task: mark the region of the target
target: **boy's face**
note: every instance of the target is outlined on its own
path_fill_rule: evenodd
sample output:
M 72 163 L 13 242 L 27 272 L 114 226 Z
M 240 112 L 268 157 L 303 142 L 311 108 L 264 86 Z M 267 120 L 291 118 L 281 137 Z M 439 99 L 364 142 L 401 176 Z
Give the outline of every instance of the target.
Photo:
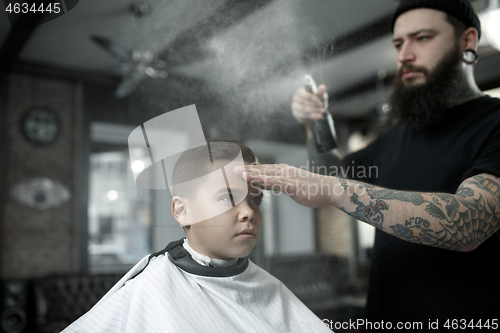
M 190 244 L 196 251 L 215 259 L 229 260 L 248 256 L 255 245 L 261 232 L 261 214 L 260 205 L 263 194 L 259 189 L 252 188 L 250 184 L 242 182 L 240 178 L 231 173 L 226 175 L 231 186 L 229 190 L 218 178 L 215 173 L 210 177 L 198 188 L 196 195 L 190 199 L 174 197 L 172 201 L 172 210 L 177 221 L 185 226 L 185 230 Z M 234 206 L 230 196 L 241 198 L 247 191 L 248 193 L 240 203 Z M 177 215 L 176 204 L 182 200 L 183 209 L 179 211 L 183 216 Z M 199 215 L 214 216 L 200 222 Z

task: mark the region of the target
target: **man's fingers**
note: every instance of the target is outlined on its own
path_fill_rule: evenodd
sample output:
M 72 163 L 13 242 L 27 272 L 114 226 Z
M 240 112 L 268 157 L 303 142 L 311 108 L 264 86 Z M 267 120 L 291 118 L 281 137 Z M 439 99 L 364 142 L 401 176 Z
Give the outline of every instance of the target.
M 326 101 L 318 96 L 327 97 L 325 85 L 321 85 L 321 90 L 319 91 L 317 96 L 307 91 L 303 87 L 298 89 L 293 97 L 291 107 L 293 116 L 301 122 L 303 122 L 308 119 L 313 120 L 317 120 L 321 119 L 326 108 Z
M 321 118 L 325 110 L 323 104 L 319 103 L 313 103 L 309 101 L 305 101 L 295 96 L 292 105 L 291 103 L 292 114 L 295 118 L 301 121 L 308 119 L 316 120 Z
M 234 167 L 234 171 L 242 177 L 247 179 L 247 181 L 253 180 L 257 180 L 267 184 L 271 180 L 275 180 L 282 183 L 291 183 L 296 179 L 305 178 L 317 178 L 319 175 L 300 168 L 292 167 L 285 164 L 260 164 L 258 165 L 250 165 Z M 269 177 L 269 180 L 264 177 Z
M 275 176 L 261 175 L 252 174 L 248 172 L 243 172 L 243 178 L 254 187 L 258 187 L 263 190 L 272 190 L 283 191 L 288 183 L 284 178 Z
M 302 103 L 306 104 L 310 104 L 320 106 L 322 106 L 322 101 L 320 97 L 320 96 L 324 95 L 322 91 L 321 94 L 317 95 L 314 94 L 309 92 L 304 88 L 302 87 L 303 88 L 299 88 L 294 96 L 294 100 L 302 101 Z
M 331 186 L 327 181 L 333 177 L 327 177 L 312 173 L 304 169 L 281 164 L 282 165 L 262 165 L 238 166 L 233 169 L 237 173 L 249 183 L 251 187 L 276 192 L 281 192 L 290 197 L 299 204 L 309 207 L 319 207 L 328 204 L 330 197 L 330 191 L 324 191 L 325 186 Z
M 308 113 L 294 113 L 294 112 L 292 113 L 295 118 L 302 120 L 317 120 L 322 119 L 323 115 L 323 113 L 322 112 Z
M 319 99 L 316 95 L 306 92 L 307 95 L 299 95 L 297 94 L 293 96 L 292 101 L 293 103 L 306 107 L 322 107 L 323 103 L 321 99 Z
M 322 84 L 321 83 L 318 87 L 318 95 L 321 96 L 325 93 L 326 93 L 327 90 L 326 85 Z
M 253 175 L 262 175 L 269 176 L 284 175 L 285 171 L 285 166 L 276 164 L 277 165 L 271 164 L 265 164 L 261 165 L 253 165 L 245 166 L 245 171 L 252 174 Z
M 324 111 L 324 108 L 320 108 L 316 107 L 299 105 L 295 103 L 291 105 L 293 115 L 297 117 L 309 119 L 309 118 L 318 116 L 321 117 Z
M 268 165 L 254 165 L 240 166 L 234 167 L 234 172 L 239 175 L 249 183 L 258 181 L 259 185 L 270 186 L 277 184 L 283 184 L 287 183 L 296 176 L 291 170 L 290 166 L 284 165 L 277 165 L 272 164 Z
M 264 177 L 275 176 L 280 172 L 282 173 L 281 166 L 277 165 L 248 165 L 244 166 L 240 165 L 242 166 L 237 166 L 233 168 L 234 173 L 238 175 L 244 179 L 248 182 L 255 181 L 266 183 L 266 181 L 264 181 Z
M 244 172 L 253 177 L 261 176 L 274 177 L 280 182 L 285 183 L 290 183 L 297 179 L 315 178 L 320 176 L 318 174 L 312 173 L 304 169 L 289 166 L 285 164 L 263 164 L 259 165 L 249 165 L 245 166 Z M 259 180 L 263 180 L 263 178 L 259 178 Z

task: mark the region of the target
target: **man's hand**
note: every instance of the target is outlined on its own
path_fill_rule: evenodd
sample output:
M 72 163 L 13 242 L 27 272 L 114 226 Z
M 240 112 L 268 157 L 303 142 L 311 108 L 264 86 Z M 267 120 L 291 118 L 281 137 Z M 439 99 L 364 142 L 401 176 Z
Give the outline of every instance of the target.
M 314 208 L 331 204 L 332 194 L 336 193 L 342 193 L 343 191 L 336 177 L 328 177 L 309 172 L 309 171 L 284 164 L 278 164 L 276 165 L 255 165 L 245 166 L 245 170 L 241 167 L 235 167 L 234 171 L 250 183 L 252 187 L 267 190 L 275 191 L 284 193 L 298 203 L 304 206 Z
M 309 119 L 313 120 L 317 120 L 321 119 L 322 115 L 328 106 L 328 95 L 326 91 L 326 86 L 322 84 L 318 86 L 318 92 L 317 96 L 312 93 L 307 92 L 304 87 L 298 89 L 293 97 L 293 101 L 291 105 L 293 115 L 299 122 L 303 123 Z
M 235 172 L 243 177 L 255 188 L 282 192 L 301 205 L 313 208 L 329 205 L 335 206 L 355 218 L 371 225 L 382 231 L 409 242 L 451 250 L 468 252 L 476 248 L 500 229 L 500 178 L 484 173 L 465 179 L 455 194 L 445 193 L 425 193 L 393 190 L 355 181 L 329 176 L 323 176 L 283 164 L 277 165 L 255 165 L 235 168 Z

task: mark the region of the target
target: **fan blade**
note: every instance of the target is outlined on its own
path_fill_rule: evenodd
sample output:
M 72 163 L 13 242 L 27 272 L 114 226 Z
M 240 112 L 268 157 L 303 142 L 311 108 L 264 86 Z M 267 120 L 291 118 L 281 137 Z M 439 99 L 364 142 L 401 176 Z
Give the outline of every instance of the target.
M 107 52 L 121 61 L 129 62 L 133 62 L 132 52 L 129 51 L 118 45 L 112 41 L 104 37 L 97 36 L 92 34 L 91 39 Z
M 144 71 L 150 78 L 155 78 L 153 79 L 159 78 L 164 79 L 168 77 L 168 73 L 166 70 L 154 68 L 155 67 L 147 66 Z
M 141 81 L 147 77 L 147 76 L 148 75 L 143 72 L 139 72 L 141 73 L 135 73 L 132 75 L 127 77 L 120 83 L 115 92 L 115 97 L 118 98 L 123 98 L 131 94 L 137 87 Z

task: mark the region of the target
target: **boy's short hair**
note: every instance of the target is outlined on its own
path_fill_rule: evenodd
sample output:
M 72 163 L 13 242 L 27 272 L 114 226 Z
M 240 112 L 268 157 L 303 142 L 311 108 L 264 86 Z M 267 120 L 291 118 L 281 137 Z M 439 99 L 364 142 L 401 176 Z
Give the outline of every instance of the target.
M 172 196 L 192 197 L 193 191 L 193 186 L 182 186 L 182 184 L 192 180 L 209 174 L 223 167 L 227 162 L 235 159 L 241 151 L 242 156 L 245 163 L 251 164 L 256 162 L 256 158 L 252 150 L 246 146 L 234 140 L 208 140 L 206 145 L 193 148 L 183 152 L 175 164 L 172 175 Z

